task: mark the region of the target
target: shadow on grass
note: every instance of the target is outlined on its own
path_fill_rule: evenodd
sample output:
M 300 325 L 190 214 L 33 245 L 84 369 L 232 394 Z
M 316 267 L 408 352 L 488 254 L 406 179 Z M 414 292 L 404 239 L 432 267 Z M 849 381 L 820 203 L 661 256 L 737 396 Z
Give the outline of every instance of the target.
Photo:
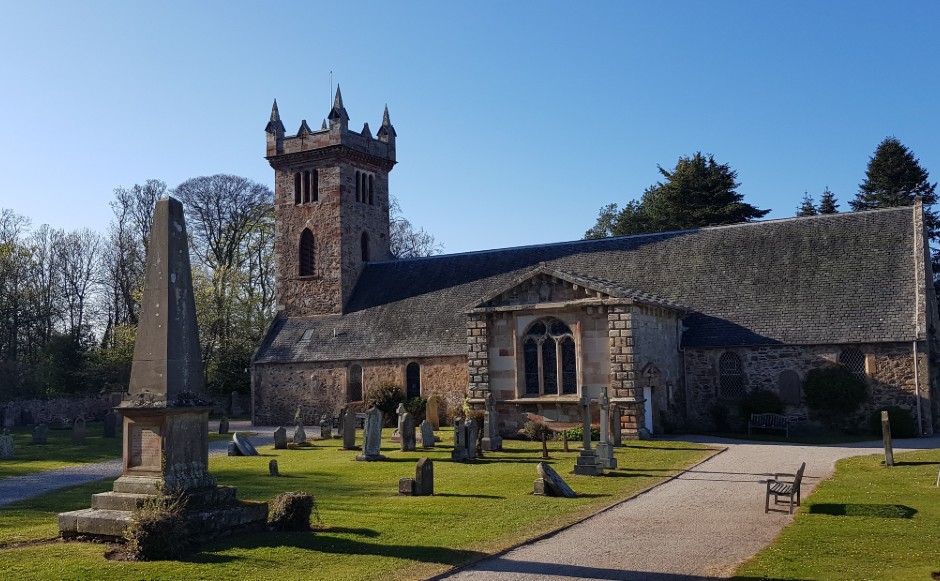
M 921 466 L 925 465 L 930 466 L 935 466 L 940 465 L 940 463 L 936 462 L 918 461 L 897 461 L 893 464 L 896 466 Z
M 849 503 L 845 504 L 831 503 L 810 504 L 807 511 L 812 514 L 824 514 L 834 516 L 844 516 L 910 519 L 919 512 L 915 509 L 904 505 L 886 504 L 863 504 Z
M 338 527 L 326 527 L 324 528 L 315 530 L 314 532 L 344 534 L 350 534 L 373 538 L 380 536 L 382 534 L 372 529 L 362 528 Z
M 509 464 L 516 463 L 535 464 L 546 461 L 540 458 L 530 459 L 526 459 L 492 458 L 487 457 L 483 458 L 479 458 L 466 462 L 461 463 L 474 465 L 477 464 L 481 465 L 497 463 L 498 464 Z M 548 460 L 558 459 L 556 458 L 550 458 Z
M 620 446 L 615 446 L 615 450 L 620 449 L 628 448 L 644 450 L 650 450 L 652 449 L 670 451 L 701 451 L 707 449 L 703 447 L 687 447 L 665 446 L 643 446 L 627 444 L 624 444 Z
M 473 498 L 488 499 L 505 499 L 505 496 L 494 495 L 476 494 L 466 494 L 444 493 L 435 493 L 434 496 L 445 497 Z
M 486 554 L 478 551 L 455 549 L 447 547 L 412 545 L 392 545 L 369 543 L 328 534 L 337 530 L 333 529 L 298 533 L 263 533 L 223 540 L 223 546 L 213 544 L 213 548 L 192 556 L 190 562 L 216 564 L 235 562 L 246 558 L 236 555 L 221 554 L 212 551 L 222 551 L 233 548 L 249 549 L 291 547 L 298 550 L 306 550 L 332 554 L 377 556 L 411 560 L 421 562 L 453 565 L 483 558 Z

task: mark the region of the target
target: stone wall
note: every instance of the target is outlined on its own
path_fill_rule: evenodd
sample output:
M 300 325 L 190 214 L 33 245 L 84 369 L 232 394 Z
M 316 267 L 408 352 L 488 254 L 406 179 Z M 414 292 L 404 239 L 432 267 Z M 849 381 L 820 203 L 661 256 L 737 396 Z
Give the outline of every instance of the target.
M 445 357 L 331 362 L 327 363 L 255 364 L 252 375 L 253 422 L 260 425 L 292 424 L 296 409 L 300 405 L 305 424 L 314 424 L 324 413 L 334 417 L 347 402 L 347 387 L 349 367 L 354 364 L 361 365 L 363 373 L 363 392 L 367 394 L 369 387 L 388 382 L 401 386 L 404 394 L 406 365 L 416 361 L 421 367 L 421 393 L 424 398 L 435 392 L 450 403 L 464 398 L 468 386 L 467 359 L 458 357 Z
M 55 426 L 64 425 L 70 425 L 72 421 L 78 417 L 82 417 L 89 421 L 102 419 L 120 400 L 113 404 L 109 395 L 96 395 L 83 397 L 22 400 L 0 402 L 0 422 L 4 418 L 7 410 L 11 410 L 15 425 L 22 425 L 23 413 L 25 409 L 35 424 L 42 423 Z
M 728 350 L 738 354 L 742 361 L 746 390 L 764 389 L 778 393 L 782 373 L 789 370 L 798 374 L 801 384 L 809 370 L 834 364 L 843 350 L 854 347 L 865 355 L 866 382 L 870 388 L 866 411 L 889 405 L 895 405 L 909 410 L 916 420 L 918 401 L 915 388 L 912 345 L 906 343 L 810 346 L 770 346 L 714 350 L 690 349 L 683 352 L 688 398 L 686 411 L 691 426 L 713 429 L 714 425 L 709 409 L 718 402 L 718 358 Z M 921 407 L 924 431 L 933 433 L 926 349 L 920 345 L 918 357 Z M 788 413 L 810 413 L 803 404 L 788 406 Z M 733 409 L 734 403 L 726 400 L 725 404 Z
M 679 426 L 684 420 L 684 395 L 679 388 L 683 371 L 679 350 L 679 330 L 678 313 L 664 308 L 638 305 L 634 307 L 631 319 L 633 330 L 633 366 L 637 376 L 637 390 L 644 398 L 644 413 L 652 418 L 652 425 L 644 421 L 645 427 L 655 434 L 663 433 L 666 426 Z

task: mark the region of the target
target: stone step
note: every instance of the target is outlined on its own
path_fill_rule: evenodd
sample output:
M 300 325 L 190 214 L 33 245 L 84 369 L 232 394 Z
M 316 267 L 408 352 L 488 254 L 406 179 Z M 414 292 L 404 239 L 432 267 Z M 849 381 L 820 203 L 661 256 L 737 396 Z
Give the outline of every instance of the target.
M 67 537 L 79 535 L 92 535 L 100 537 L 107 537 L 118 538 L 123 536 L 125 528 L 130 524 L 132 513 L 128 511 L 97 509 L 84 509 L 58 514 L 59 529 L 63 537 Z
M 143 505 L 146 500 L 156 498 L 155 496 L 146 494 L 113 492 L 106 492 L 92 495 L 92 509 L 98 509 L 124 511 L 131 511 Z

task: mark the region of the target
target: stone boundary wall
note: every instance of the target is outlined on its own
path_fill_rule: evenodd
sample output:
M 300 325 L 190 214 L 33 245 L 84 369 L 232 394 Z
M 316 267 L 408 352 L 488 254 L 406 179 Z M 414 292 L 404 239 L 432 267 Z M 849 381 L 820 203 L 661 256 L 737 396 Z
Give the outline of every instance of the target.
M 23 425 L 23 413 L 25 409 L 31 416 L 34 424 L 45 423 L 52 426 L 69 426 L 73 420 L 80 416 L 89 421 L 102 419 L 112 408 L 110 395 L 96 395 L 82 397 L 62 397 L 47 399 L 16 400 L 7 402 L 0 402 L 0 422 L 6 415 L 6 410 L 12 409 L 14 425 Z
M 780 373 L 789 370 L 797 373 L 802 384 L 809 370 L 837 363 L 840 352 L 849 348 L 859 349 L 865 356 L 866 382 L 870 391 L 864 415 L 867 420 L 868 411 L 891 405 L 909 410 L 916 421 L 917 413 L 912 345 L 907 343 L 799 346 L 770 346 L 721 349 L 688 349 L 683 352 L 687 390 L 687 412 L 689 424 L 696 428 L 713 429 L 714 425 L 709 409 L 716 403 L 723 401 L 718 398 L 718 358 L 725 352 L 737 353 L 742 361 L 746 390 L 763 389 L 779 393 L 778 385 Z M 921 408 L 924 429 L 928 434 L 933 432 L 926 346 L 920 346 L 918 356 Z M 788 413 L 810 413 L 805 404 L 788 406 Z M 736 403 L 725 400 L 725 404 L 736 414 Z
M 421 394 L 424 398 L 435 392 L 450 405 L 462 402 L 466 395 L 468 382 L 467 359 L 461 355 L 452 357 L 403 358 L 380 360 L 350 360 L 320 363 L 268 364 L 256 364 L 252 371 L 253 422 L 259 425 L 292 425 L 296 408 L 300 406 L 304 423 L 310 425 L 317 423 L 323 413 L 334 417 L 347 402 L 347 376 L 350 365 L 361 365 L 363 373 L 363 394 L 371 387 L 388 381 L 405 389 L 406 366 L 413 361 L 421 366 Z

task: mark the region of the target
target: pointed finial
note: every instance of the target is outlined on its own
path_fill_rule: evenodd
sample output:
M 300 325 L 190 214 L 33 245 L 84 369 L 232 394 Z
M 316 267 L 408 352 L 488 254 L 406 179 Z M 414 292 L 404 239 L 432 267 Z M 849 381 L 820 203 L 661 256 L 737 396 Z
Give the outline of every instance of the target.
M 328 117 L 331 123 L 336 120 L 340 120 L 345 123 L 348 119 L 348 115 L 343 105 L 341 93 L 339 85 L 337 84 L 333 107 Z
M 390 139 L 394 139 L 397 135 L 394 128 L 391 123 L 387 105 L 386 103 L 384 112 L 382 125 L 377 133 L 377 137 L 382 141 L 387 141 Z
M 343 105 L 341 93 L 339 84 L 337 84 L 334 101 L 334 105 L 333 105 L 335 109 L 342 109 Z
M 391 126 L 390 118 L 387 104 L 386 104 L 384 110 L 382 126 Z M 275 109 L 276 107 L 276 101 L 275 103 Z
M 326 119 L 323 119 L 321 126 L 321 130 L 325 130 L 328 128 Z
M 275 98 L 272 108 L 270 119 L 265 129 L 266 133 L 277 135 L 282 135 L 284 131 L 284 127 L 279 115 L 276 99 Z
M 370 130 L 368 122 L 365 122 L 361 134 L 364 136 L 371 138 L 372 137 L 371 130 Z
M 311 134 L 312 132 L 309 127 L 306 121 L 307 120 L 302 120 L 302 122 L 297 134 L 299 135 L 304 134 Z

